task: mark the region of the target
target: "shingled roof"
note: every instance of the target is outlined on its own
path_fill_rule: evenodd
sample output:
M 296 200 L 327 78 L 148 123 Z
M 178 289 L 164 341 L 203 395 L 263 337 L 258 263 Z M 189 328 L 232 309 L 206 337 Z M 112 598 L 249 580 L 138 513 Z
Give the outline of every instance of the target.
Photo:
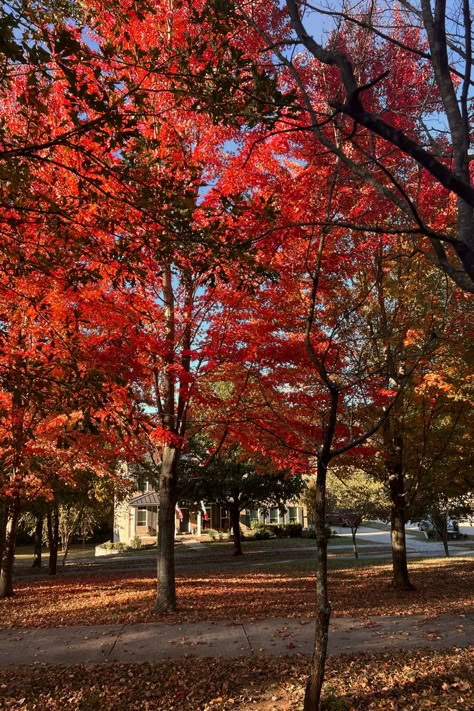
M 132 507 L 159 506 L 159 496 L 158 492 L 154 491 L 149 491 L 145 493 L 137 496 L 133 498 L 127 503 Z

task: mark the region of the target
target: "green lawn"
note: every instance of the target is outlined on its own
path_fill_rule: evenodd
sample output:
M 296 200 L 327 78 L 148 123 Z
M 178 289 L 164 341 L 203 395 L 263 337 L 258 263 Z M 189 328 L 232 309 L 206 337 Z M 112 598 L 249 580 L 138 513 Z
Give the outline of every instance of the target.
M 362 527 L 377 530 L 388 532 L 390 529 L 389 525 L 372 521 L 363 521 L 361 525 Z
M 252 551 L 257 550 L 270 550 L 272 551 L 299 548 L 307 548 L 311 549 L 316 547 L 316 540 L 311 538 L 302 538 L 277 538 L 260 540 L 248 539 L 244 538 L 242 541 L 242 546 L 244 550 Z M 352 538 L 350 534 L 346 535 L 336 534 L 329 539 L 328 544 L 329 547 L 350 547 L 352 550 Z M 232 550 L 234 543 L 227 541 L 212 541 L 201 541 L 207 548 L 217 550 Z M 356 538 L 358 546 L 371 546 L 374 544 L 369 541 L 362 540 L 358 534 Z
M 74 560 L 84 558 L 94 558 L 95 550 L 95 545 L 87 544 L 84 546 L 81 544 L 74 544 L 69 548 L 67 560 Z M 27 567 L 32 565 L 33 561 L 33 545 L 21 545 L 16 546 L 15 557 L 15 561 L 17 566 Z M 49 553 L 48 549 L 44 546 L 42 554 L 42 559 L 43 565 L 47 565 Z M 63 556 L 63 552 L 59 550 L 58 557 L 58 564 L 61 565 Z

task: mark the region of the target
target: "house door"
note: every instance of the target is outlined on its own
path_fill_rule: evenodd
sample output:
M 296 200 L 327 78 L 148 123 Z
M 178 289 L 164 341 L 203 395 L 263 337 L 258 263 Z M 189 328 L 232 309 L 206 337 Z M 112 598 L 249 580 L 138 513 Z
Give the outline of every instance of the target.
M 180 521 L 179 528 L 179 532 L 182 533 L 189 533 L 190 530 L 189 525 L 190 522 L 189 511 L 186 507 L 181 509 L 182 513 L 182 518 Z

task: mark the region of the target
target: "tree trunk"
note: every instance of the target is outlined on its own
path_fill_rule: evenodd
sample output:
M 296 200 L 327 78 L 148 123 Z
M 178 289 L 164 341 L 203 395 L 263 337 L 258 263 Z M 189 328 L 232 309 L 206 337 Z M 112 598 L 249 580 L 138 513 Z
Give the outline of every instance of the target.
M 2 558 L 6 540 L 7 520 L 7 507 L 5 503 L 1 501 L 0 506 L 0 560 Z
M 448 540 L 447 531 L 444 531 L 442 537 L 441 535 L 446 558 L 447 557 L 450 557 L 450 554 Z
M 400 590 L 412 590 L 414 588 L 409 579 L 407 560 L 405 526 L 405 515 L 406 505 L 404 481 L 404 476 L 401 461 L 399 465 L 390 472 L 389 478 L 389 482 L 391 501 L 391 536 L 392 558 L 393 575 L 392 584 L 395 589 Z
M 318 461 L 317 478 L 315 490 L 315 522 L 317 552 L 316 561 L 316 625 L 314 646 L 309 678 L 307 683 L 304 704 L 304 711 L 317 711 L 320 707 L 321 692 L 324 679 L 328 640 L 329 625 L 331 610 L 328 598 L 327 559 L 327 537 L 325 517 L 326 501 L 326 485 L 327 463 Z
M 57 569 L 57 563 L 59 543 L 59 513 L 57 504 L 54 504 L 53 507 L 48 510 L 47 517 L 48 542 L 49 550 L 49 556 L 48 575 L 56 575 Z
M 351 527 L 353 550 L 355 559 L 359 558 L 356 538 L 357 528 Z
M 5 536 L 5 540 L 2 553 L 0 575 L 0 598 L 7 598 L 13 596 L 13 573 L 15 549 L 15 543 L 17 526 L 20 513 L 20 505 L 19 501 L 15 499 L 9 505 L 7 511 L 7 516 Z
M 41 568 L 42 560 L 42 548 L 43 526 L 43 514 L 35 514 L 36 524 L 35 522 L 34 541 L 34 557 L 32 567 L 37 568 Z
M 86 503 L 82 503 L 80 507 L 76 517 L 70 529 L 68 530 L 62 543 L 63 552 L 62 567 L 65 566 L 69 550 L 70 545 L 72 538 L 76 533 L 79 527 L 80 522 L 84 512 L 85 504 Z
M 164 445 L 159 484 L 158 547 L 158 570 L 157 593 L 155 608 L 157 612 L 164 613 L 176 611 L 175 564 L 174 558 L 175 536 L 175 516 L 176 496 L 178 453 L 174 447 Z
M 230 508 L 230 513 L 233 535 L 234 550 L 233 553 L 234 556 L 239 556 L 243 554 L 241 542 L 240 519 L 240 511 L 238 506 L 235 505 Z
M 436 531 L 443 544 L 444 549 L 446 557 L 450 556 L 448 541 L 448 517 L 447 513 L 441 510 L 435 508 L 432 512 L 432 521 Z

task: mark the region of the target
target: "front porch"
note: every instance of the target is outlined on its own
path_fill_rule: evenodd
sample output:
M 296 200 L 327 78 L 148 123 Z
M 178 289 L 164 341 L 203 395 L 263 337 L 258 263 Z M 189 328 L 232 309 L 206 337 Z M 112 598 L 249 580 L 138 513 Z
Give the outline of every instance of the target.
M 230 519 L 227 511 L 221 506 L 214 504 L 203 504 L 190 507 L 177 505 L 175 515 L 175 536 L 185 535 L 200 536 L 211 530 L 227 533 L 230 529 Z M 128 501 L 128 526 L 121 528 L 120 532 L 128 534 L 123 542 L 128 544 L 138 537 L 143 544 L 156 542 L 158 526 L 158 518 L 159 496 L 156 491 L 149 491 L 134 497 Z

